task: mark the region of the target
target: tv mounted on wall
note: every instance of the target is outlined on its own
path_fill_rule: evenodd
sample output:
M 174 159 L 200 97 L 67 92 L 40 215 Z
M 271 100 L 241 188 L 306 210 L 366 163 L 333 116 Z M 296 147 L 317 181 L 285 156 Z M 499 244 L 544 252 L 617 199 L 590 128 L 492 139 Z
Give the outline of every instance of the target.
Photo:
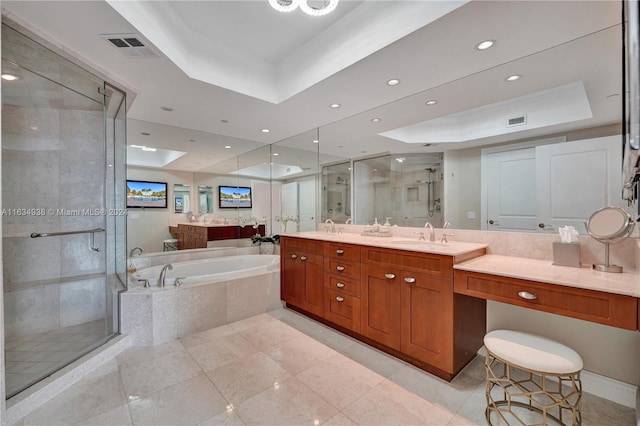
M 159 182 L 132 180 L 127 180 L 127 208 L 167 208 L 167 182 Z
M 252 208 L 252 199 L 251 188 L 247 187 L 227 186 L 220 185 L 218 189 L 219 208 Z

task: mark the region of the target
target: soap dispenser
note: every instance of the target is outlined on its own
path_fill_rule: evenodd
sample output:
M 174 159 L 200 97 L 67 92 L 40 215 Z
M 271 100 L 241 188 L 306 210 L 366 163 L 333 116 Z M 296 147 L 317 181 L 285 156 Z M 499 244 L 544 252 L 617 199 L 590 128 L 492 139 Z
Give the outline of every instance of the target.
M 391 227 L 389 220 L 391 218 L 387 217 L 384 224 L 381 226 L 380 231 L 381 233 L 385 233 L 386 234 L 390 233 Z
M 374 224 L 372 226 L 372 231 L 375 232 L 379 232 L 380 228 L 380 225 L 376 217 L 374 220 Z

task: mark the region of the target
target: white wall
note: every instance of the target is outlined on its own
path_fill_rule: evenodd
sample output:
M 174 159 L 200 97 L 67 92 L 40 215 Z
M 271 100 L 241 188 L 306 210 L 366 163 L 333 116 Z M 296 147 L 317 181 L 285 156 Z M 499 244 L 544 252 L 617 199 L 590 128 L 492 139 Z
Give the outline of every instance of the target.
M 453 228 L 464 229 L 480 229 L 481 203 L 481 181 L 480 176 L 481 166 L 480 147 L 462 150 L 452 151 L 445 151 L 444 156 L 444 217 L 452 223 Z M 475 218 L 468 219 L 467 212 L 475 213 Z

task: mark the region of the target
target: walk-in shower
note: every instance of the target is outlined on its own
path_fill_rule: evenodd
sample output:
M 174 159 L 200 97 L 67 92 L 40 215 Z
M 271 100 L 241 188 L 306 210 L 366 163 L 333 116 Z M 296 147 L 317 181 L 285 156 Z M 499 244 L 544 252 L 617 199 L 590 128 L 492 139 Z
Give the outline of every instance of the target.
M 125 129 L 126 109 L 125 94 L 96 76 L 3 23 L 2 32 L 2 242 L 5 354 L 5 391 L 9 398 L 104 343 L 118 331 L 118 291 L 123 289 L 117 273 L 126 274 L 126 213 L 123 209 L 125 172 Z

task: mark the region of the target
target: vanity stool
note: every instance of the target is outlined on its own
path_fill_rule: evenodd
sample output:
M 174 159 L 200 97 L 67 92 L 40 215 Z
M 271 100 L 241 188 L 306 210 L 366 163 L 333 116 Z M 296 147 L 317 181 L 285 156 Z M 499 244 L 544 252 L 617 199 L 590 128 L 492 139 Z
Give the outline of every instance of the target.
M 510 330 L 496 330 L 485 334 L 484 341 L 486 352 L 486 393 L 487 407 L 485 411 L 486 421 L 491 425 L 491 414 L 497 412 L 499 423 L 526 425 L 531 424 L 546 425 L 550 424 L 571 425 L 582 425 L 580 409 L 582 393 L 580 373 L 584 365 L 580 355 L 570 348 L 553 340 L 540 336 Z
M 174 251 L 178 250 L 178 239 L 167 239 L 163 241 L 163 251 Z

